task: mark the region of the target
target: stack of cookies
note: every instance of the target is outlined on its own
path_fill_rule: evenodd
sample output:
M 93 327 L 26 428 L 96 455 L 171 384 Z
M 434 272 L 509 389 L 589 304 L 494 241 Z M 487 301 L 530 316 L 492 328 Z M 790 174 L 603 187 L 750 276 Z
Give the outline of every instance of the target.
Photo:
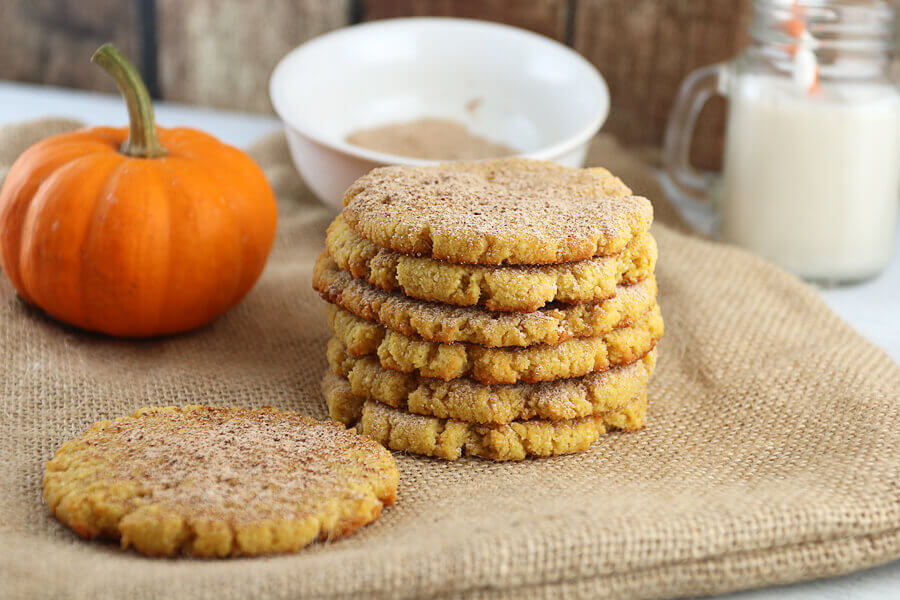
M 326 249 L 314 267 L 314 288 L 329 302 L 327 316 L 334 335 L 326 349 L 330 368 L 321 385 L 333 419 L 355 427 L 392 449 L 449 459 L 471 454 L 500 461 L 583 451 L 609 429 L 634 430 L 644 426 L 647 407 L 646 387 L 656 361 L 655 346 L 664 331 L 653 273 L 658 249 L 649 231 L 653 208 L 605 169 L 572 169 L 541 161 L 505 159 L 485 162 L 376 169 L 356 182 L 345 194 L 343 211 L 327 229 Z

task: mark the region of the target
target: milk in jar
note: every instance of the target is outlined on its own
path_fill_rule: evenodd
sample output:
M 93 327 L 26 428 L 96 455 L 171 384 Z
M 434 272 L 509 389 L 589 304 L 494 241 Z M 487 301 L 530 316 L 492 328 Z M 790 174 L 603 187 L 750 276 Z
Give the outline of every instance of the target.
M 712 212 L 717 219 L 716 233 L 721 240 L 744 247 L 810 281 L 828 284 L 857 282 L 875 276 L 887 266 L 895 248 L 900 197 L 900 93 L 888 67 L 895 55 L 896 7 L 886 0 L 754 0 L 750 44 L 735 60 L 698 69 L 684 81 L 670 117 L 663 150 L 663 161 L 669 181 L 696 210 Z M 707 99 L 718 92 L 729 100 L 722 175 L 699 171 L 689 163 L 690 142 L 698 113 Z
M 827 282 L 865 279 L 878 273 L 889 261 L 894 249 L 900 186 L 900 95 L 893 86 L 862 83 L 842 83 L 812 94 L 797 89 L 791 80 L 763 75 L 748 74 L 736 79 L 729 91 L 729 111 L 722 185 L 719 190 L 720 238 L 750 249 L 807 279 Z

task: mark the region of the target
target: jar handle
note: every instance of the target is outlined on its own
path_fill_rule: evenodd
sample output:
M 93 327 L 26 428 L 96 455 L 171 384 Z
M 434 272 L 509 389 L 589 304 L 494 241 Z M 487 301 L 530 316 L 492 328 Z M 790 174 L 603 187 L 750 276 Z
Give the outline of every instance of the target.
M 706 66 L 693 71 L 683 82 L 669 118 L 665 135 L 662 157 L 665 174 L 677 190 L 685 194 L 684 201 L 704 213 L 710 214 L 712 209 L 706 200 L 716 177 L 715 172 L 696 169 L 690 162 L 690 151 L 697 119 L 704 105 L 714 93 L 718 93 L 725 65 L 720 63 Z

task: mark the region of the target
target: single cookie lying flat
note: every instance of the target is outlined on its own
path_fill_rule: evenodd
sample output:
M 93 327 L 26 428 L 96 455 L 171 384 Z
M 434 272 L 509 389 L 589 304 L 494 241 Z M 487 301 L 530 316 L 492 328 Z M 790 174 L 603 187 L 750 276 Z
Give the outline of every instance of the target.
M 490 347 L 509 346 L 528 346 L 536 344 L 557 344 L 570 339 L 600 335 L 620 326 L 627 325 L 654 306 L 657 291 L 656 281 L 652 275 L 640 282 L 617 288 L 613 297 L 603 301 L 583 304 L 549 306 L 530 313 L 508 312 L 493 312 L 477 307 L 460 307 L 417 300 L 396 292 L 385 292 L 341 270 L 324 251 L 315 264 L 313 275 L 313 286 L 325 300 L 338 305 L 360 317 L 380 324 L 404 334 L 442 343 L 468 342 Z
M 649 200 L 634 196 L 622 182 L 604 169 L 573 169 L 550 162 L 514 158 L 479 162 L 462 162 L 420 167 L 397 166 L 375 169 L 355 182 L 345 194 L 343 211 L 348 224 L 363 237 L 385 248 L 457 263 L 494 265 L 509 264 L 535 265 L 576 261 L 620 252 L 633 239 L 649 229 L 654 214 Z
M 611 412 L 572 420 L 550 421 L 539 420 L 517 421 L 502 425 L 484 425 L 411 414 L 375 401 L 362 400 L 353 394 L 347 381 L 331 373 L 326 373 L 321 387 L 331 414 L 337 418 L 358 413 L 360 418 L 356 427 L 364 434 L 392 449 L 453 460 L 465 455 L 478 456 L 498 461 L 520 460 L 530 456 L 546 457 L 584 451 L 610 428 L 632 430 L 641 429 L 645 425 L 647 404 L 646 392 L 641 392 L 625 407 Z
M 658 304 L 629 325 L 595 337 L 571 339 L 556 345 L 541 344 L 525 347 L 490 348 L 468 343 L 443 344 L 405 335 L 373 322 L 362 319 L 339 307 L 329 304 L 326 310 L 329 324 L 336 338 L 355 356 L 376 354 L 385 368 L 448 380 L 461 377 L 469 377 L 488 385 L 509 383 L 546 381 L 576 377 L 634 362 L 649 353 L 663 335 L 664 325 Z
M 656 363 L 656 351 L 651 352 L 641 359 L 630 364 L 576 378 L 547 382 L 488 386 L 464 377 L 447 381 L 383 368 L 375 356 L 354 357 L 347 353 L 343 345 L 333 338 L 328 345 L 328 361 L 334 373 L 347 379 L 354 395 L 365 400 L 374 400 L 411 413 L 485 424 L 504 424 L 516 420 L 540 419 L 557 420 L 584 417 L 621 408 L 646 387 Z M 356 422 L 361 414 L 337 415 L 331 417 L 344 422 Z
M 315 540 L 340 538 L 377 519 L 383 508 L 395 502 L 399 473 L 391 454 L 371 440 L 332 423 L 322 422 L 294 413 L 273 410 L 188 406 L 140 409 L 128 417 L 96 423 L 80 438 L 64 443 L 47 464 L 43 481 L 44 499 L 54 516 L 84 538 L 102 537 L 120 539 L 122 548 L 132 546 L 143 554 L 158 556 L 182 553 L 208 558 L 295 551 Z
M 561 264 L 540 266 L 487 266 L 454 264 L 429 258 L 412 256 L 386 249 L 360 237 L 339 215 L 327 230 L 326 241 L 327 251 L 339 268 L 386 291 L 400 290 L 408 297 L 460 306 L 483 306 L 490 310 L 532 312 L 551 302 L 574 304 L 599 301 L 615 296 L 617 286 L 633 284 L 649 277 L 653 272 L 657 258 L 657 244 L 649 233 L 643 233 L 635 238 L 618 254 Z

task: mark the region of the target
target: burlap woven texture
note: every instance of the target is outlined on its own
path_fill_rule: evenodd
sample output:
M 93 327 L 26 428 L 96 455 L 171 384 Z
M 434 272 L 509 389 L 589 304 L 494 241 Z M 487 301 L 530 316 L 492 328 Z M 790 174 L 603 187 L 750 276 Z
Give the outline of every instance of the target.
M 83 542 L 49 517 L 39 495 L 43 464 L 63 441 L 81 433 L 92 421 L 127 414 L 140 406 L 190 403 L 271 405 L 325 418 L 326 412 L 318 390 L 328 333 L 320 300 L 310 287 L 311 270 L 331 214 L 314 200 L 291 166 L 283 139 L 275 135 L 252 150 L 279 196 L 279 235 L 268 267 L 257 287 L 240 306 L 210 326 L 190 334 L 149 342 L 117 341 L 64 328 L 22 304 L 5 280 L 0 285 L 0 335 L 2 415 L 0 438 L 0 598 L 299 598 L 368 596 L 385 597 L 578 597 L 655 598 L 703 594 L 844 573 L 900 558 L 900 368 L 831 313 L 814 292 L 790 276 L 749 255 L 655 226 L 660 248 L 658 276 L 667 328 L 651 390 L 649 426 L 641 433 L 609 435 L 582 455 L 504 464 L 474 459 L 452 463 L 397 454 L 401 475 L 399 502 L 376 523 L 344 541 L 313 546 L 296 555 L 217 561 L 148 559 L 104 544 Z M 645 168 L 600 139 L 592 159 L 609 165 L 640 191 L 657 196 Z M 0 131 L 0 165 L 8 165 L 29 142 L 72 125 L 46 122 Z M 659 205 L 658 219 L 672 214 Z

